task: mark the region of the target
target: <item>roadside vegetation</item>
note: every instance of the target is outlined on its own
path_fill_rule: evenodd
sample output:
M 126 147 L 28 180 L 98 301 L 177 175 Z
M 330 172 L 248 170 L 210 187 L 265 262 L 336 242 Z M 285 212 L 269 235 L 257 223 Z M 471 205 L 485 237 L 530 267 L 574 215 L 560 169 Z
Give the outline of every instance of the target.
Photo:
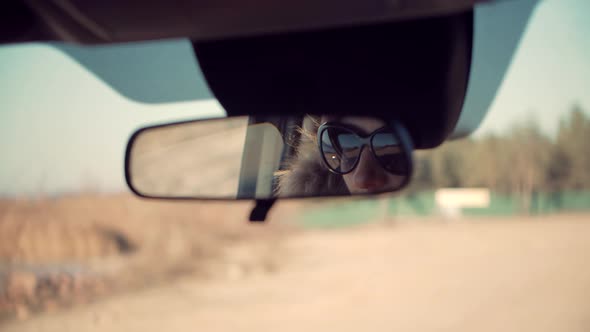
M 510 196 L 517 200 L 522 212 L 528 212 L 535 203 L 535 199 L 541 195 L 550 195 L 557 205 L 567 192 L 584 193 L 590 191 L 590 154 L 588 150 L 590 139 L 590 116 L 580 107 L 574 105 L 566 116 L 561 119 L 556 137 L 547 137 L 540 129 L 537 123 L 532 120 L 515 125 L 512 129 L 504 133 L 451 141 L 434 150 L 417 152 L 415 157 L 417 167 L 415 176 L 411 186 L 406 193 L 410 195 L 420 192 L 440 188 L 481 187 L 490 189 L 493 193 Z

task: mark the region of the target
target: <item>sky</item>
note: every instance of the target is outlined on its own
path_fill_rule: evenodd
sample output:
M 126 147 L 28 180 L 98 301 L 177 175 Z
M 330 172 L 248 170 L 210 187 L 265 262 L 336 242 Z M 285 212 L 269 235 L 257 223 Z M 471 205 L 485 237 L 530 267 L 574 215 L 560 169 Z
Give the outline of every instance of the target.
M 203 97 L 211 95 L 206 91 L 200 94 L 199 100 L 170 103 L 141 103 L 122 95 L 61 50 L 49 45 L 27 44 L 0 47 L 0 196 L 37 195 L 82 191 L 126 191 L 123 169 L 124 153 L 127 140 L 134 130 L 144 125 L 175 119 L 202 118 L 223 116 L 225 112 L 216 100 Z M 561 117 L 576 103 L 590 111 L 590 21 L 585 17 L 590 11 L 590 0 L 546 0 L 540 2 L 532 16 L 510 66 L 486 117 L 474 135 L 506 131 L 517 122 L 533 118 L 547 135 L 554 135 Z M 188 58 L 189 67 L 177 68 L 185 79 L 200 75 L 194 59 Z M 178 49 L 191 57 L 186 41 L 180 41 Z M 169 81 L 161 80 L 156 88 L 165 91 Z M 155 82 L 147 78 L 138 79 L 134 83 Z
M 516 122 L 531 119 L 537 122 L 546 134 L 553 136 L 558 128 L 559 119 L 565 115 L 575 102 L 589 112 L 590 106 L 590 23 L 586 15 L 590 12 L 590 1 L 582 0 L 546 0 L 540 2 L 532 16 L 509 68 L 486 117 L 475 134 L 476 136 L 491 132 L 502 132 L 510 129 Z

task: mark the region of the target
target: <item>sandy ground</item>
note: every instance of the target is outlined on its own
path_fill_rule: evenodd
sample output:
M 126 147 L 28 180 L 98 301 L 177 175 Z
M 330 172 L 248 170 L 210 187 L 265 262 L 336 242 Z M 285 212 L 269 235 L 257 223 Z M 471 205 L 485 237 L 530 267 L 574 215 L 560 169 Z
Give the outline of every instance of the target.
M 236 272 L 228 278 L 208 281 L 188 278 L 169 284 L 133 293 L 121 294 L 90 305 L 34 317 L 25 321 L 12 321 L 0 327 L 3 332 L 22 331 L 345 331 L 590 331 L 590 218 L 586 216 L 561 216 L 549 218 L 503 221 L 424 222 L 400 223 L 391 226 L 375 225 L 352 229 L 310 231 L 295 235 L 283 244 L 281 265 L 278 271 L 241 276 Z

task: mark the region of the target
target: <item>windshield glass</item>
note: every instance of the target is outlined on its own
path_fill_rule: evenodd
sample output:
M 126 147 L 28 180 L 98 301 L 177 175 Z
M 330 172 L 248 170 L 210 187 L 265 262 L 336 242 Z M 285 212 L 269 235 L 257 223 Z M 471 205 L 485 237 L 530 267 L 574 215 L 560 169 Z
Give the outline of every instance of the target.
M 590 240 L 590 37 L 590 3 L 584 0 L 544 0 L 536 7 L 488 112 L 478 129 L 467 138 L 448 141 L 438 148 L 414 153 L 416 169 L 411 183 L 402 193 L 366 198 L 281 201 L 271 210 L 266 226 L 247 224 L 252 202 L 176 202 L 139 199 L 128 192 L 123 172 L 125 145 L 132 132 L 139 127 L 168 121 L 225 116 L 225 111 L 205 88 L 193 57 L 173 69 L 198 73 L 179 78 L 183 89 L 194 76 L 197 100 L 143 104 L 115 89 L 62 48 L 43 44 L 0 46 L 0 331 L 98 331 L 181 331 L 197 329 L 208 331 L 339 331 L 444 330 L 585 331 L 589 330 Z M 174 96 L 169 81 L 143 83 Z M 182 52 L 188 41 L 174 41 Z

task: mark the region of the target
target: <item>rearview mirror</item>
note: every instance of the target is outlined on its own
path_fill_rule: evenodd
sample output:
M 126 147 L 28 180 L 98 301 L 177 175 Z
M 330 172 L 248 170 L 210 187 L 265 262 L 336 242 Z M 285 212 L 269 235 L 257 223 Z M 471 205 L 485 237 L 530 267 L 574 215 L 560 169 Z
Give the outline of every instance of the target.
M 126 179 L 129 186 L 135 193 L 143 197 L 185 199 L 266 199 L 271 198 L 333 196 L 357 194 L 373 194 L 401 190 L 410 180 L 413 168 L 412 159 L 412 145 L 408 133 L 400 123 L 373 118 L 348 116 L 340 117 L 306 115 L 308 116 L 237 117 L 172 123 L 143 128 L 134 133 L 129 142 L 126 154 Z

